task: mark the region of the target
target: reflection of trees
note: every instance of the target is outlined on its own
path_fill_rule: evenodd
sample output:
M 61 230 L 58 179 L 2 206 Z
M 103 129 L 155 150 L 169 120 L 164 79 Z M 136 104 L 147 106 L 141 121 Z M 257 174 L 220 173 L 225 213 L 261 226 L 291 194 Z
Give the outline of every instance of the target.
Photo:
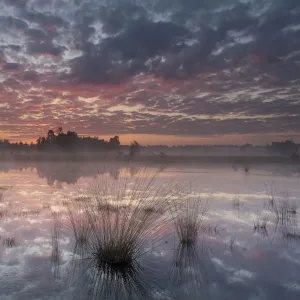
M 108 165 L 91 163 L 69 162 L 55 162 L 51 163 L 45 162 L 20 162 L 16 164 L 0 164 L 0 171 L 8 172 L 10 170 L 16 170 L 25 171 L 29 169 L 35 169 L 39 177 L 47 180 L 48 185 L 52 186 L 56 182 L 58 185 L 64 183 L 71 184 L 75 184 L 79 178 L 84 177 L 92 177 L 103 174 L 110 174 L 108 175 L 117 180 L 122 166 L 118 164 L 106 164 Z
M 120 166 L 116 165 L 112 165 L 106 166 L 104 165 L 96 166 L 92 164 L 68 163 L 55 163 L 53 164 L 41 164 L 37 166 L 37 171 L 40 178 L 46 178 L 49 185 L 53 185 L 55 181 L 60 183 L 75 184 L 79 178 L 84 177 L 94 177 L 98 175 L 109 174 L 113 179 L 118 179 L 120 171 Z

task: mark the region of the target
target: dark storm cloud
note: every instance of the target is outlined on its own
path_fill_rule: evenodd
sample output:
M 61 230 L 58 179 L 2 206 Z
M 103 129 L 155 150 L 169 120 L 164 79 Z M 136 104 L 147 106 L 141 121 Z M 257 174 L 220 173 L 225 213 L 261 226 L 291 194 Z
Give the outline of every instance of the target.
M 10 71 L 17 71 L 21 69 L 21 65 L 17 63 L 6 63 L 3 68 L 5 69 L 3 70 Z
M 147 11 L 142 7 L 129 3 L 127 4 L 122 4 L 118 7 L 114 9 L 110 9 L 104 6 L 100 8 L 99 13 L 100 18 L 103 23 L 103 29 L 106 33 L 113 34 L 117 33 L 126 28 L 134 21 L 140 20 L 147 21 L 148 17 Z
M 24 16 L 27 21 L 31 22 L 36 23 L 47 29 L 52 30 L 56 28 L 57 27 L 61 27 L 65 25 L 65 23 L 63 19 L 57 16 L 51 14 L 29 11 Z
M 57 57 L 61 55 L 66 49 L 66 47 L 60 46 L 55 46 L 51 43 L 48 43 L 43 42 L 39 43 L 31 43 L 29 44 L 27 49 L 30 54 L 38 54 L 51 55 L 55 57 Z
M 172 23 L 166 22 L 158 22 L 156 23 L 144 20 L 131 21 L 131 23 L 125 31 L 116 37 L 105 38 L 100 45 L 89 45 L 86 50 L 84 56 L 73 61 L 73 70 L 74 76 L 78 76 L 81 81 L 104 82 L 108 81 L 117 82 L 127 75 L 133 75 L 139 72 L 148 70 L 145 65 L 146 60 L 156 55 L 162 55 L 167 51 L 176 52 L 179 47 L 176 44 L 184 37 L 188 35 L 189 31 L 182 27 Z M 91 34 L 92 30 L 87 32 Z
M 0 28 L 4 29 L 5 30 L 9 29 L 22 30 L 27 30 L 28 26 L 28 24 L 24 21 L 20 19 L 10 16 L 0 16 Z
M 28 2 L 30 1 L 28 0 L 4 0 L 4 3 L 7 5 L 15 6 L 20 7 L 24 7 L 27 3 Z
M 30 39 L 31 40 L 43 40 L 47 37 L 47 33 L 46 35 L 45 31 L 38 29 L 29 29 L 26 33 L 26 34 Z
M 34 71 L 26 71 L 25 73 L 24 71 L 23 78 L 26 81 L 37 81 L 38 77 L 38 74 Z
M 182 13 L 178 10 L 171 14 L 173 22 L 153 22 L 144 6 L 140 6 L 124 3 L 116 8 L 111 9 L 103 7 L 99 9 L 99 16 L 103 25 L 102 29 L 106 34 L 115 34 L 107 38 L 94 47 L 86 47 L 84 55 L 88 70 L 90 61 L 99 61 L 99 66 L 104 57 L 106 62 L 111 68 L 116 70 L 110 72 L 116 74 L 119 83 L 119 66 L 112 62 L 117 59 L 127 63 L 131 60 L 144 61 L 134 72 L 142 72 L 147 71 L 167 78 L 186 78 L 202 71 L 205 67 L 224 68 L 233 63 L 235 67 L 244 65 L 246 56 L 252 55 L 259 57 L 261 66 L 276 63 L 281 63 L 278 67 L 289 73 L 291 66 L 287 67 L 281 58 L 296 50 L 300 39 L 291 32 L 283 32 L 283 29 L 299 20 L 297 12 L 292 12 L 291 8 L 298 6 L 297 2 L 291 2 L 287 5 L 275 7 L 270 11 L 260 16 L 250 13 L 254 5 L 234 2 L 226 2 L 231 5 L 228 9 L 217 11 L 219 1 L 214 1 L 210 3 L 198 1 L 185 2 Z M 82 72 L 75 61 L 73 75 L 85 81 L 86 79 L 84 65 Z M 85 29 L 88 37 L 92 35 L 92 19 L 90 19 Z M 252 36 L 252 41 L 248 43 L 239 43 L 237 39 L 242 39 L 244 35 Z M 200 12 L 196 8 L 208 9 L 203 17 L 195 16 Z M 115 81 L 112 77 L 98 76 L 100 82 L 110 80 Z M 190 21 L 196 28 L 192 33 L 186 25 Z M 215 55 L 212 51 L 222 47 L 228 48 Z M 235 39 L 229 34 L 233 31 L 241 36 Z M 164 56 L 163 61 L 157 63 L 156 55 Z M 132 70 L 128 68 L 128 76 L 132 76 Z M 177 5 L 183 5 L 182 1 L 177 1 Z

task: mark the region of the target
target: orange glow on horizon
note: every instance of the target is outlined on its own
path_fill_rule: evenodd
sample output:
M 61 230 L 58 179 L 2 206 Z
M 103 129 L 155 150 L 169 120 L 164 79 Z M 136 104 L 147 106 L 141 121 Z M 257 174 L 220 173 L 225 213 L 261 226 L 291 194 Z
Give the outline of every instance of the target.
M 274 141 L 285 140 L 292 137 L 295 142 L 300 142 L 299 134 L 295 132 L 267 134 L 243 134 L 212 136 L 186 136 L 166 135 L 144 134 L 117 134 L 103 135 L 99 136 L 93 133 L 84 135 L 79 132 L 79 136 L 95 136 L 101 139 L 107 140 L 116 135 L 120 136 L 121 145 L 128 145 L 135 140 L 139 142 L 142 146 L 153 145 L 165 145 L 169 146 L 180 145 L 243 145 L 247 143 L 250 143 L 254 145 L 265 145 Z M 21 142 L 30 144 L 31 142 L 35 143 L 37 138 L 28 138 L 20 139 L 20 137 L 14 137 L 7 133 L 4 135 L 0 132 L 0 139 L 8 139 L 12 142 Z

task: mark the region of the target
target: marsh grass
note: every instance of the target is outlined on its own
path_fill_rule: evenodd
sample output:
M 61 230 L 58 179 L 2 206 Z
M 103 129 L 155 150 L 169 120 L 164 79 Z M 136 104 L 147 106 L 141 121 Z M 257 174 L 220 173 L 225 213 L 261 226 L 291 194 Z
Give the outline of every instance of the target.
M 67 207 L 71 202 L 67 200 L 63 200 L 61 203 L 63 207 Z
M 288 241 L 297 242 L 295 243 L 300 243 L 300 234 L 296 232 L 286 231 L 284 231 L 283 234 L 284 239 L 286 239 Z
M 84 203 L 80 202 L 76 202 L 74 203 L 70 203 L 67 207 L 67 222 L 65 226 L 70 230 L 73 236 L 74 242 L 79 245 L 82 245 L 87 243 L 89 238 L 90 231 L 90 227 L 89 220 L 87 216 L 87 207 Z
M 0 219 L 4 219 L 8 217 L 9 213 L 9 211 L 6 207 L 6 209 L 0 211 Z
M 15 237 L 3 237 L 1 238 L 2 240 L 2 245 L 6 248 L 12 248 L 16 247 L 17 244 L 16 241 Z
M 267 222 L 268 222 L 267 219 L 256 219 L 258 220 L 254 223 L 253 232 L 256 233 L 260 234 L 263 238 L 268 237 Z
M 171 217 L 168 213 L 169 204 L 176 196 L 176 191 L 180 184 L 173 188 L 175 184 L 174 179 L 162 183 L 158 182 L 161 170 L 148 174 L 146 167 L 133 177 L 121 172 L 118 180 L 114 180 L 104 175 L 97 177 L 90 185 L 87 190 L 87 196 L 92 198 L 89 202 L 79 201 L 73 201 L 68 205 L 67 222 L 74 238 L 74 265 L 76 265 L 76 273 L 84 274 L 84 281 L 88 282 L 89 299 L 156 299 L 162 292 L 150 275 L 151 268 L 147 268 L 141 263 L 142 257 L 164 243 L 165 232 L 164 227 L 171 223 Z M 82 281 L 82 278 L 77 278 L 75 282 Z
M 173 216 L 173 219 L 176 233 L 180 243 L 189 245 L 196 243 L 198 235 L 204 223 L 204 218 L 208 210 L 209 206 L 209 201 L 205 199 L 200 198 L 199 196 L 195 196 L 187 194 L 182 194 L 182 199 L 181 197 L 171 205 L 171 212 Z
M 256 221 L 255 223 L 254 221 L 254 231 L 258 231 L 257 232 L 260 230 L 266 230 L 268 221 L 268 217 L 265 215 L 262 217 L 258 217 Z
M 226 241 L 225 242 L 225 250 L 229 252 L 232 255 L 234 255 L 236 247 L 236 234 L 232 235 L 231 235 L 229 239 Z
M 297 210 L 298 208 L 296 203 L 292 203 L 289 198 L 289 194 L 287 190 L 285 190 L 282 192 L 280 197 L 277 196 L 276 190 L 272 188 L 267 188 L 269 187 L 265 184 L 266 191 L 269 199 L 269 201 L 268 205 L 274 217 L 274 220 L 276 224 L 280 224 L 282 226 L 288 226 L 292 224 L 296 221 L 297 214 Z
M 202 233 L 209 236 L 219 236 L 225 229 L 217 225 L 207 224 L 209 223 L 203 223 L 200 228 L 201 232 Z
M 161 238 L 156 233 L 165 225 L 169 217 L 165 213 L 168 209 L 169 202 L 174 196 L 172 189 L 173 180 L 162 184 L 158 184 L 157 180 L 160 174 L 160 170 L 154 173 L 149 174 L 145 168 L 132 178 L 121 173 L 118 180 L 114 180 L 106 176 L 101 176 L 95 179 L 90 185 L 86 194 L 93 199 L 86 203 L 77 201 L 68 206 L 68 218 L 76 243 L 84 245 L 85 252 L 98 261 L 100 265 L 104 263 L 113 267 L 128 268 L 134 264 L 139 257 L 149 250 L 149 240 L 154 240 L 159 243 Z M 159 216 L 153 212 L 160 211 Z M 156 243 L 152 241 L 152 246 Z
M 243 201 L 242 203 L 239 196 L 240 195 L 236 195 L 232 200 L 232 205 L 233 209 L 235 209 L 239 211 L 241 207 L 245 206 L 244 205 Z
M 74 201 L 80 202 L 84 201 L 83 202 L 91 200 L 91 197 L 90 197 L 86 195 L 81 195 L 79 196 L 78 196 L 72 199 Z
M 25 217 L 36 216 L 40 214 L 41 212 L 41 210 L 39 209 L 24 209 L 26 210 L 22 210 L 12 213 L 13 216 L 21 217 Z
M 49 204 L 43 204 L 42 208 L 43 210 L 47 210 L 51 209 L 51 205 Z
M 145 214 L 146 213 L 150 213 L 155 214 L 162 215 L 164 214 L 164 210 L 163 209 L 159 209 L 151 206 L 148 206 L 144 207 Z
M 5 191 L 6 191 L 12 188 L 12 186 L 0 186 L 0 201 L 1 203 L 4 199 L 4 195 Z
M 13 188 L 13 186 L 3 185 L 5 186 L 0 186 L 0 191 L 4 191 L 3 192 L 12 188 Z

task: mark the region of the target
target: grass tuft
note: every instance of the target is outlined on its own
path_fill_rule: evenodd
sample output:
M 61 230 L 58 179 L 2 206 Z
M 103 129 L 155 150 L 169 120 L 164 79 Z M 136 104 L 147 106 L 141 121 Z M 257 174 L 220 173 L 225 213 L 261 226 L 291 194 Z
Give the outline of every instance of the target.
M 16 239 L 13 237 L 6 237 L 2 238 L 2 243 L 5 248 L 12 248 L 16 247 Z
M 161 171 L 159 170 L 153 174 L 147 173 L 147 169 L 144 169 L 133 178 L 129 177 L 126 173 L 121 173 L 118 180 L 114 180 L 104 175 L 94 180 L 88 189 L 87 195 L 92 199 L 87 203 L 80 201 L 68 206 L 68 219 L 77 244 L 84 244 L 85 251 L 95 258 L 100 264 L 111 265 L 112 267 L 125 268 L 132 266 L 137 259 L 142 255 L 149 238 L 153 237 L 164 224 L 167 217 L 164 213 L 167 209 L 169 200 L 174 196 L 171 190 L 172 182 L 162 184 L 158 184 L 157 180 Z M 153 212 L 160 212 L 159 216 Z
M 203 225 L 203 221 L 204 217 L 207 212 L 208 208 L 208 201 L 203 199 L 199 197 L 185 196 L 183 194 L 183 199 L 173 203 L 172 209 L 172 213 L 174 217 L 174 223 L 176 232 L 179 239 L 180 243 L 189 245 L 191 244 L 195 244 L 200 230 Z
M 89 299 L 156 299 L 161 296 L 160 289 L 153 283 L 153 288 L 149 288 L 148 270 L 153 270 L 153 265 L 146 270 L 141 267 L 141 257 L 163 242 L 164 230 L 171 218 L 167 213 L 169 203 L 174 197 L 173 180 L 167 182 L 159 183 L 160 170 L 154 173 L 149 173 L 146 168 L 133 176 L 125 172 L 121 172 L 119 178 L 115 180 L 105 175 L 101 175 L 91 183 L 86 193 L 90 198 L 89 202 L 81 201 L 74 201 L 67 206 L 68 212 L 68 224 L 73 234 L 75 245 L 74 250 L 74 262 L 77 268 L 84 273 L 78 280 L 83 280 L 90 283 L 85 287 L 89 289 Z
M 291 203 L 290 199 L 289 198 L 289 194 L 287 190 L 285 190 L 282 192 L 280 197 L 277 196 L 276 191 L 276 190 L 272 188 L 267 188 L 269 187 L 265 184 L 266 191 L 269 199 L 269 208 L 271 211 L 274 217 L 275 221 L 276 224 L 280 224 L 282 226 L 289 226 L 295 222 L 296 221 L 297 211 L 297 204 L 295 203 Z

